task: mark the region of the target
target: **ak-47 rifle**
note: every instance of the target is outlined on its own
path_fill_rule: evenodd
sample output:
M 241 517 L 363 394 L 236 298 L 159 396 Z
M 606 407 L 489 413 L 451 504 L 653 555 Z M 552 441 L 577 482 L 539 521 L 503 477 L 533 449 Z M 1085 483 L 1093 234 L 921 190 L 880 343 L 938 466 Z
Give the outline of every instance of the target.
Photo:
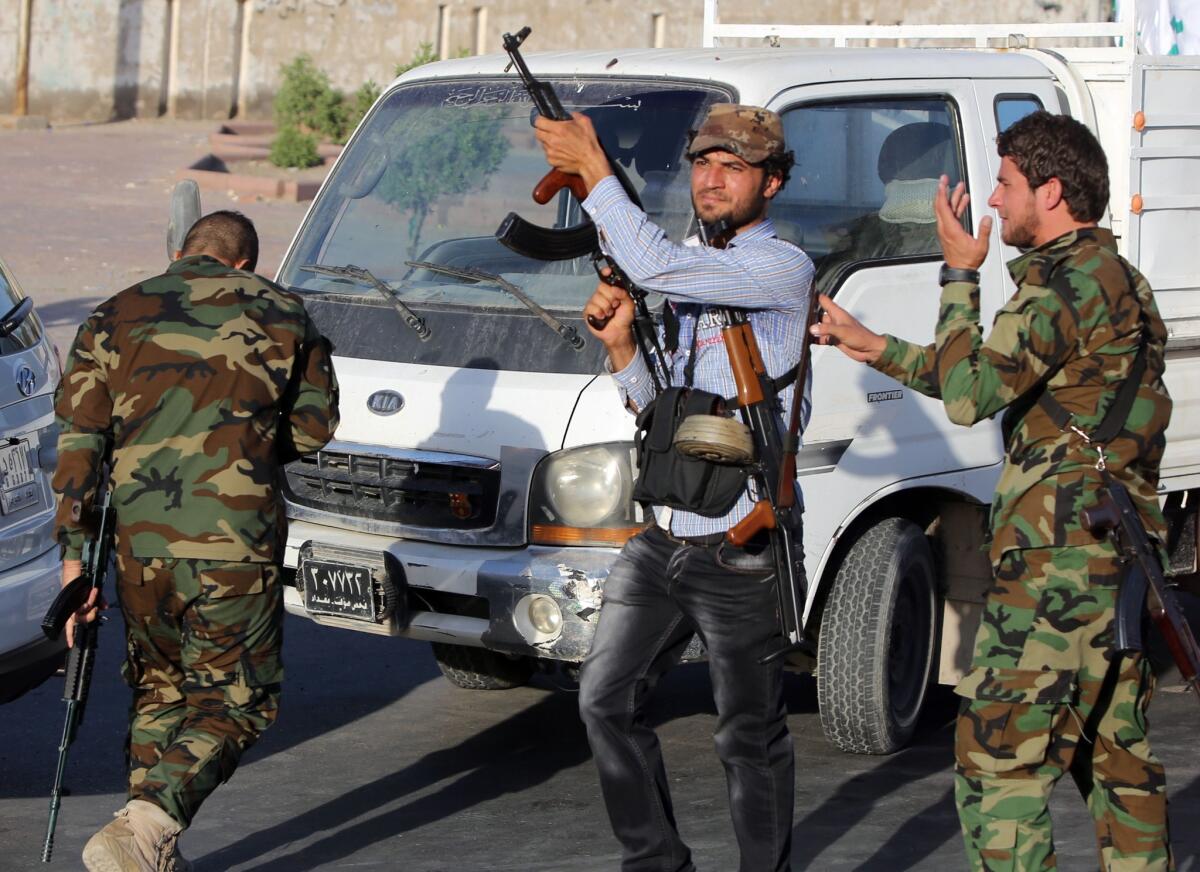
M 115 511 L 112 504 L 107 460 L 101 463 L 101 472 L 93 509 L 96 519 L 96 536 L 84 544 L 81 574 L 62 588 L 43 619 L 41 627 L 49 639 L 59 638 L 69 618 L 84 606 L 95 590 L 97 604 L 108 569 L 115 532 Z M 88 623 L 76 623 L 73 643 L 68 653 L 63 699 L 68 706 L 60 744 L 56 772 L 50 798 L 48 825 L 42 852 L 42 863 L 50 862 L 56 825 L 60 806 L 68 751 L 76 736 L 84 714 L 98 642 L 98 629 L 101 622 L 99 618 Z
M 1106 535 L 1113 541 L 1127 566 L 1126 574 L 1121 583 L 1116 612 L 1116 647 L 1119 652 L 1142 651 L 1141 626 L 1143 610 L 1148 609 L 1152 620 L 1161 633 L 1185 683 L 1200 698 L 1200 649 L 1171 586 L 1164 576 L 1158 551 L 1149 538 L 1127 488 L 1108 473 L 1104 473 L 1105 482 L 1100 491 L 1099 504 L 1080 513 L 1084 526 L 1096 535 Z
M 497 241 L 519 254 L 539 260 L 565 260 L 588 255 L 602 281 L 625 290 L 635 302 L 634 332 L 657 392 L 665 386 L 667 368 L 653 319 L 646 303 L 646 292 L 636 286 L 616 263 L 602 252 L 595 226 L 588 218 L 576 227 L 550 229 L 534 225 L 513 212 L 507 216 L 496 231 Z M 553 121 L 570 121 L 572 116 L 565 110 L 551 84 L 534 78 L 519 49 L 532 31 L 527 25 L 514 34 L 503 34 L 503 46 L 510 58 L 510 67 L 515 69 L 540 115 Z M 588 193 L 583 177 L 552 168 L 533 188 L 532 199 L 540 205 L 546 204 L 563 189 L 568 189 L 580 203 Z M 615 176 L 635 205 L 641 207 L 640 199 L 622 168 L 610 158 L 609 163 Z M 589 323 L 597 330 L 603 329 L 608 319 L 599 319 L 589 316 Z
M 752 468 L 760 498 L 748 515 L 727 531 L 725 541 L 735 547 L 742 548 L 764 532 L 768 533 L 777 583 L 781 628 L 785 644 L 760 659 L 765 664 L 795 651 L 812 651 L 812 644 L 804 632 L 803 614 L 807 585 L 803 561 L 801 507 L 796 504 L 796 456 L 798 451 L 800 420 L 810 361 L 810 329 L 819 311 L 816 291 L 812 291 L 806 317 L 787 428 L 782 437 L 778 427 L 777 381 L 768 374 L 745 310 L 725 307 L 721 310 L 725 323 L 722 333 L 737 391 L 737 401 L 754 442 L 755 458 Z

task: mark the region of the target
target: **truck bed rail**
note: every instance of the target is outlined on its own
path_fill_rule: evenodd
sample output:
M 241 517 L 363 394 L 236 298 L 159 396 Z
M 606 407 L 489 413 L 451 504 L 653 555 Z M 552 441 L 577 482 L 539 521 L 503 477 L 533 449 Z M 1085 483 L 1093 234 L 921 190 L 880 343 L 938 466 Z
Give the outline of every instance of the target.
M 716 47 L 721 39 L 762 39 L 774 44 L 783 39 L 831 42 L 834 47 L 847 47 L 851 41 L 866 46 L 889 44 L 900 46 L 932 41 L 949 42 L 976 48 L 1020 48 L 1075 44 L 1082 40 L 1111 41 L 1108 47 L 1124 53 L 1131 51 L 1135 43 L 1132 4 L 1123 4 L 1123 20 L 1115 22 L 1096 22 L 964 24 L 830 25 L 758 23 L 724 23 L 720 21 L 719 0 L 705 0 L 702 43 L 706 47 Z

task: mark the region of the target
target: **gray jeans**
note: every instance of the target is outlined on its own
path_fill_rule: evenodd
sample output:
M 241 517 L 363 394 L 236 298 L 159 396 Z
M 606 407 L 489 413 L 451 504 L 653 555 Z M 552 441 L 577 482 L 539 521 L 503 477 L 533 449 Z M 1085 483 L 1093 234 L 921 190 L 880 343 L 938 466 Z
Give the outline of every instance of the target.
M 734 572 L 715 563 L 712 546 L 677 540 L 653 526 L 627 543 L 606 581 L 603 605 L 594 641 L 581 673 L 580 703 L 612 827 L 623 848 L 622 872 L 687 872 L 694 869 L 689 851 L 678 835 L 658 739 L 643 717 L 646 702 L 658 679 L 676 663 L 693 632 L 698 632 L 708 651 L 709 669 L 718 716 L 714 741 L 726 772 L 732 820 L 739 845 L 741 872 L 776 872 L 789 869 L 794 795 L 794 760 L 782 692 L 782 661 L 761 665 L 757 660 L 780 644 L 776 594 L 772 574 Z

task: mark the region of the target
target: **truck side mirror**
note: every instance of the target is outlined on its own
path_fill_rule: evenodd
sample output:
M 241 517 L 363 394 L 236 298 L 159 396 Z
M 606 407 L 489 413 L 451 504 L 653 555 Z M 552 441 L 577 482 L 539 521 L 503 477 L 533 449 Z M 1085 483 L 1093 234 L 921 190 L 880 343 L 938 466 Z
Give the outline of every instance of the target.
M 182 248 L 187 233 L 196 221 L 201 217 L 199 188 L 195 180 L 185 179 L 178 182 L 171 193 L 169 218 L 167 230 L 167 247 L 168 259 L 172 261 Z

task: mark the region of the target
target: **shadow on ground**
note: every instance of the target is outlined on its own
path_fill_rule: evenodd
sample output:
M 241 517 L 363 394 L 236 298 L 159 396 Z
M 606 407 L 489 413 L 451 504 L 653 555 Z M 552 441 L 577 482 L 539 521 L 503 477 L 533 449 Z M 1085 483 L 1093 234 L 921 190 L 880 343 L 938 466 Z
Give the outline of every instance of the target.
M 332 732 L 398 700 L 417 687 L 440 675 L 427 646 L 361 633 L 320 628 L 305 619 L 285 618 L 284 660 L 286 673 L 279 721 L 243 759 L 242 765 L 286 750 L 321 735 Z M 124 625 L 114 605 L 101 632 L 100 646 L 84 721 L 69 756 L 67 784 L 74 794 L 125 793 L 123 758 L 130 693 L 118 674 L 124 650 Z M 0 797 L 35 796 L 50 791 L 65 705 L 61 702 L 62 678 L 53 677 L 33 691 L 1 708 L 0 722 Z
M 903 801 L 913 783 L 945 773 L 952 764 L 953 725 L 958 700 L 949 688 L 937 687 L 932 691 L 912 745 L 894 755 L 878 759 L 878 765 L 840 781 L 835 791 L 816 807 L 806 811 L 798 805 L 793 836 L 793 868 L 800 871 L 828 868 L 827 859 L 840 839 L 854 831 L 856 840 L 863 837 L 858 825 L 869 823 L 880 825 L 879 848 L 858 868 L 864 870 L 887 870 L 891 872 L 919 868 L 923 861 L 950 840 L 958 837 L 959 827 L 951 788 L 943 791 L 935 801 L 909 811 Z M 855 768 L 855 762 L 870 759 L 847 756 L 847 768 Z M 898 815 L 897 804 L 904 810 Z

